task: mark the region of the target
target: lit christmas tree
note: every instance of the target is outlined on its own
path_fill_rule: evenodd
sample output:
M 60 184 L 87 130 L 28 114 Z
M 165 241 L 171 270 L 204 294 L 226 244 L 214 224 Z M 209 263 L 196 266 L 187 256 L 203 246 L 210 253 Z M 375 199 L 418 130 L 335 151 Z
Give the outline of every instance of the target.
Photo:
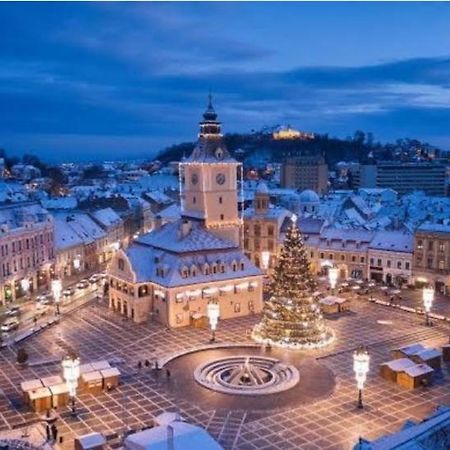
M 313 295 L 316 285 L 309 267 L 309 262 L 302 238 L 294 217 L 292 223 L 287 232 L 283 247 L 274 270 L 273 278 L 270 289 L 271 296 L 269 301 L 265 302 L 262 321 L 254 327 L 252 338 L 258 342 L 275 346 L 299 349 L 305 349 L 321 347 L 330 343 L 334 337 L 333 333 L 325 324 L 318 304 Z

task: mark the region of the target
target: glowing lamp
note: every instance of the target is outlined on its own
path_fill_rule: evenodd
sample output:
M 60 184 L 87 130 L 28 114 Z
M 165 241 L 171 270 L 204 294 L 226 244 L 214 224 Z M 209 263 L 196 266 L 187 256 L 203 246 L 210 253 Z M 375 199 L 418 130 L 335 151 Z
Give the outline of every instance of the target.
M 62 361 L 63 377 L 66 383 L 69 390 L 69 394 L 71 398 L 72 408 L 72 415 L 75 416 L 76 412 L 75 405 L 76 391 L 78 384 L 78 380 L 80 376 L 80 361 L 78 357 L 74 356 L 66 356 Z
M 355 378 L 357 383 L 358 395 L 358 402 L 357 404 L 358 408 L 363 408 L 362 397 L 362 393 L 369 369 L 370 356 L 367 350 L 364 346 L 360 346 L 353 354 L 353 369 L 355 374 Z
M 208 317 L 211 330 L 212 333 L 211 342 L 215 342 L 215 333 L 220 315 L 220 307 L 218 303 L 213 302 L 209 302 L 207 305 L 207 315 Z

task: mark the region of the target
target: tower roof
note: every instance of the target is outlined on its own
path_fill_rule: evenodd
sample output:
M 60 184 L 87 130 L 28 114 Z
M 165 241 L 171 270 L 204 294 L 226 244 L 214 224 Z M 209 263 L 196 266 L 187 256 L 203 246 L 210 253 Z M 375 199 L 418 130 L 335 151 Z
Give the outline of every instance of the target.
M 216 113 L 212 103 L 211 93 L 208 98 L 208 105 L 203 115 L 203 121 L 200 122 L 200 127 L 197 144 L 194 149 L 191 155 L 185 160 L 187 163 L 192 162 L 207 162 L 211 163 L 230 162 L 237 162 L 230 155 L 223 140 L 223 137 L 221 133 L 221 124 L 217 119 L 217 113 Z

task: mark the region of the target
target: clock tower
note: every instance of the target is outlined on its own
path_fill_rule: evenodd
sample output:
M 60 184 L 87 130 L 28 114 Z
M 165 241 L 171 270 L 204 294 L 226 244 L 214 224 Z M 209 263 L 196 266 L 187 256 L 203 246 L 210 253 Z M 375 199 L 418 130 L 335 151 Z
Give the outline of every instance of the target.
M 212 100 L 210 94 L 208 106 L 200 123 L 200 129 L 196 146 L 191 155 L 180 163 L 180 172 L 182 207 L 182 215 L 187 218 L 200 220 L 211 233 L 221 238 L 232 242 L 239 246 L 242 222 L 238 212 L 238 168 L 241 164 L 231 157 L 225 145 L 221 132 L 221 124 L 217 119 L 217 115 L 212 105 Z

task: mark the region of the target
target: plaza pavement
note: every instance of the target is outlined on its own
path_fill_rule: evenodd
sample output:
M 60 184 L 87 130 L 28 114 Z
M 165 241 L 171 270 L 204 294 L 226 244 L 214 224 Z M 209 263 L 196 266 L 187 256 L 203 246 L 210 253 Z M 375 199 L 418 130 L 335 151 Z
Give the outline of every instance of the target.
M 137 325 L 109 311 L 103 306 L 91 304 L 66 317 L 58 324 L 28 339 L 24 345 L 35 364 L 31 367 L 20 368 L 15 363 L 14 349 L 6 348 L 0 351 L 0 432 L 32 425 L 40 418 L 23 405 L 20 389 L 21 381 L 60 373 L 59 363 L 38 364 L 56 356 L 62 357 L 70 350 L 78 351 L 82 362 L 115 358 L 123 375 L 121 385 L 116 390 L 98 395 L 82 394 L 77 397 L 78 418 L 72 418 L 68 409 L 59 411 L 59 430 L 64 439 L 63 448 L 72 448 L 74 436 L 97 430 L 106 435 L 111 448 L 120 446 L 120 434 L 127 429 L 136 430 L 151 425 L 154 417 L 165 410 L 176 411 L 188 421 L 206 428 L 227 450 L 312 449 L 350 449 L 360 437 L 373 438 L 399 429 L 407 419 L 422 419 L 440 404 L 450 404 L 449 365 L 434 374 L 432 386 L 409 391 L 383 379 L 378 374 L 379 363 L 389 360 L 389 349 L 416 342 L 432 346 L 442 345 L 448 341 L 449 329 L 445 323 L 429 327 L 423 326 L 423 317 L 370 303 L 361 298 L 354 301 L 351 312 L 328 322 L 336 333 L 336 341 L 326 349 L 308 353 L 333 370 L 336 376 L 336 389 L 332 395 L 313 404 L 273 411 L 235 410 L 222 409 L 220 404 L 215 408 L 204 409 L 201 404 L 186 400 L 176 401 L 172 391 L 177 389 L 177 380 L 146 368 L 137 370 L 137 361 L 163 359 L 173 353 L 186 351 L 197 346 L 207 344 L 210 336 L 208 330 L 188 328 L 169 330 L 155 323 Z M 352 365 L 352 351 L 361 343 L 368 346 L 371 356 L 371 368 L 364 393 L 365 409 L 356 409 L 357 396 Z M 218 341 L 239 343 L 248 340 L 249 330 L 260 318 L 254 316 L 220 322 L 217 334 Z

